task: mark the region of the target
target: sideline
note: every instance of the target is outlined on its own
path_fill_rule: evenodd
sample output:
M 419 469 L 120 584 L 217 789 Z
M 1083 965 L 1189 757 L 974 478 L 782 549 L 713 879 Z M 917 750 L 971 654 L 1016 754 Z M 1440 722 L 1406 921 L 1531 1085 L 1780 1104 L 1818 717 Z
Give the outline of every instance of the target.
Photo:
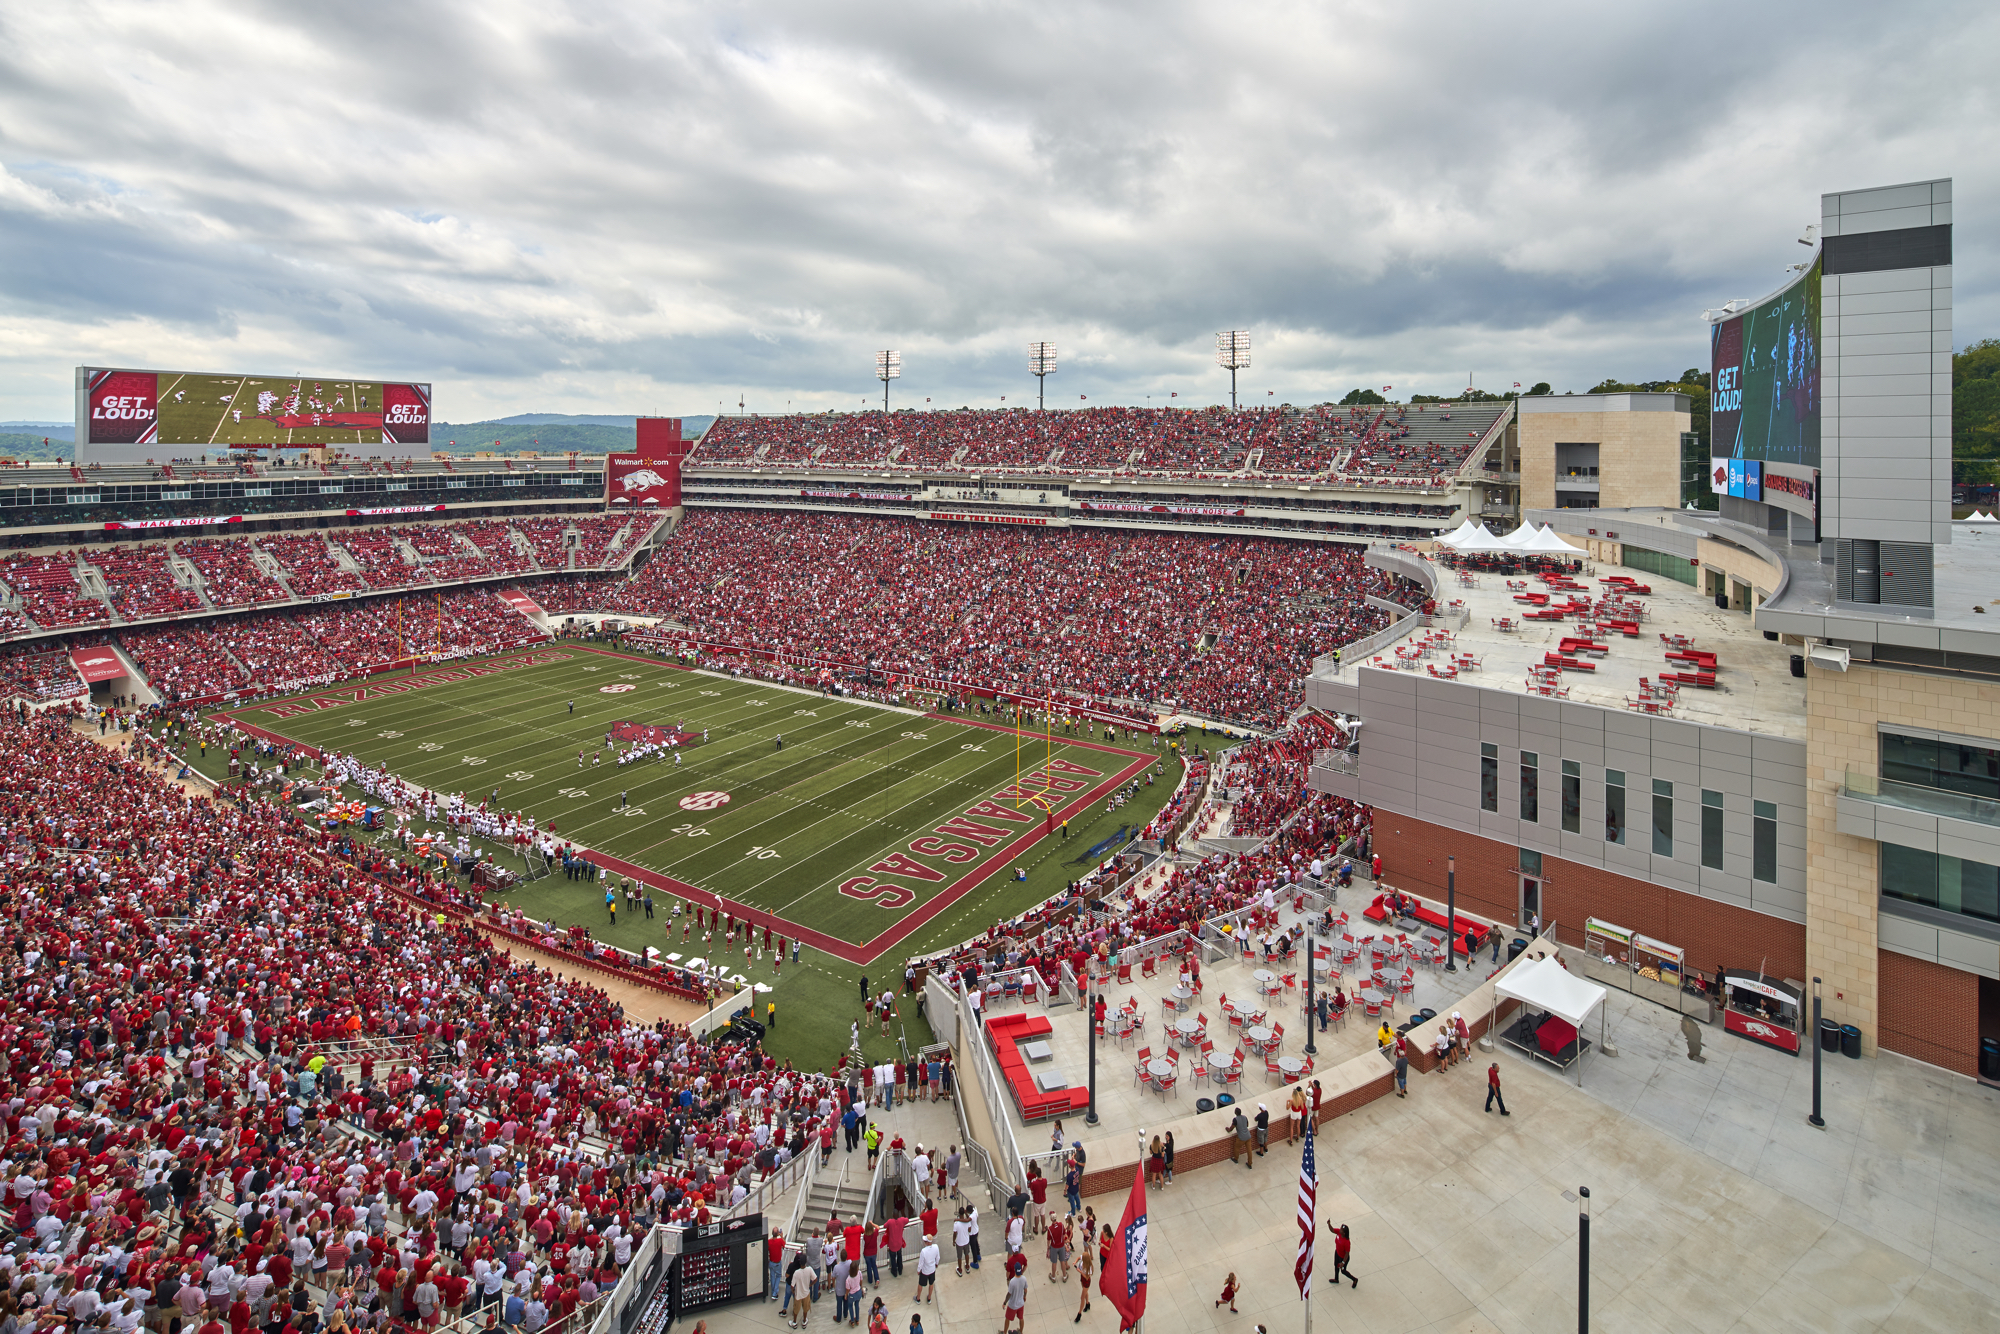
M 561 955 L 543 951 L 487 929 L 474 918 L 470 924 L 494 947 L 514 958 L 540 965 L 559 977 L 599 989 L 623 1006 L 628 1019 L 638 1019 L 648 1023 L 663 1019 L 682 1026 L 689 1026 L 708 1012 L 708 1008 L 696 1002 L 682 1000 L 663 992 L 600 973 L 580 970 Z

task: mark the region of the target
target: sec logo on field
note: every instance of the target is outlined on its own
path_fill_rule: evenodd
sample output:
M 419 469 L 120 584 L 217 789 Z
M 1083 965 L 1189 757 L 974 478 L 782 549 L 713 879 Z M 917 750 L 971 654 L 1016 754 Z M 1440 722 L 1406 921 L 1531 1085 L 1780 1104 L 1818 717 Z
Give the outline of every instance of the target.
M 600 693 L 621 693 L 635 690 L 635 686 L 629 683 L 616 683 L 600 688 Z
M 680 808 L 688 810 L 709 810 L 718 808 L 730 802 L 730 794 L 719 791 L 709 791 L 689 794 L 679 800 Z

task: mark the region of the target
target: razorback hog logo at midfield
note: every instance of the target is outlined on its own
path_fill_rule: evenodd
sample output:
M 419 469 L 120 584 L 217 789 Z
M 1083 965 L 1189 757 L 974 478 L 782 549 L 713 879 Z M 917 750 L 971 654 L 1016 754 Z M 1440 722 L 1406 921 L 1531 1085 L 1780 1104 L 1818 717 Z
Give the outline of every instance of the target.
M 622 489 L 627 492 L 648 490 L 667 487 L 669 484 L 666 478 L 654 469 L 640 469 L 623 475 L 621 479 Z

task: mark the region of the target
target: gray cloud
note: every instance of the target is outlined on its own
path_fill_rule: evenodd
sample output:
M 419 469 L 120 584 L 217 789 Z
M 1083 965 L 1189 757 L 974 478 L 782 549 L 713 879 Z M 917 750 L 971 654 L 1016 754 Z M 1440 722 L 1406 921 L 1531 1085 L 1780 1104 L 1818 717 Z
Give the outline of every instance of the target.
M 1053 401 L 1208 401 L 1227 387 L 1211 356 L 1214 330 L 1246 325 L 1258 342 L 1245 390 L 1303 402 L 1361 384 L 1436 391 L 1541 379 L 1580 389 L 1604 375 L 1666 375 L 1705 357 L 1700 308 L 1774 287 L 1823 191 L 1945 174 L 1957 177 L 1959 340 L 1994 333 L 1994 111 L 1982 55 L 2000 45 L 2000 18 L 1977 4 L 1927 6 L 1886 25 L 1878 6 L 1670 6 L 1098 3 L 1063 6 L 814 4 L 352 4 L 288 9 L 238 0 L 0 7 L 0 367 L 0 416 L 62 416 L 78 362 L 412 375 L 436 380 L 440 415 L 459 421 L 523 410 L 709 410 L 744 393 L 753 408 L 852 406 L 876 395 L 869 353 L 893 344 L 907 355 L 899 400 L 989 403 L 1031 396 L 1022 345 L 1049 337 L 1064 349 Z

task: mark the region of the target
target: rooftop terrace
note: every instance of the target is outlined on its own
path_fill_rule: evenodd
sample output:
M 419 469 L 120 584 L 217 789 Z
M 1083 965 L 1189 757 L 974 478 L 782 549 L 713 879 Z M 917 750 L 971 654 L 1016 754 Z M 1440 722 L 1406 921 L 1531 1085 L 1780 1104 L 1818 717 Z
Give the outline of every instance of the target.
M 1636 708 L 1650 696 L 1653 710 L 1689 721 L 1801 739 L 1805 736 L 1805 682 L 1790 675 L 1790 646 L 1765 639 L 1746 613 L 1721 610 L 1695 589 L 1656 575 L 1584 561 L 1566 588 L 1532 575 L 1461 573 L 1439 566 L 1439 600 L 1462 607 L 1466 621 L 1456 633 L 1420 632 L 1364 661 L 1432 675 L 1453 675 L 1474 685 L 1523 693 L 1567 692 L 1566 699 L 1613 708 Z M 1713 677 L 1713 687 L 1682 683 L 1669 702 L 1657 702 L 1663 676 Z M 1646 591 L 1627 593 L 1607 611 L 1603 603 L 1616 589 L 1611 578 L 1629 578 Z M 1530 616 L 1588 602 L 1591 611 L 1532 620 Z M 1636 636 L 1612 627 L 1632 607 L 1637 609 Z M 1702 654 L 1713 654 L 1714 671 L 1704 669 Z M 1669 651 L 1696 656 L 1669 660 Z M 1549 671 L 1551 657 L 1564 663 Z

